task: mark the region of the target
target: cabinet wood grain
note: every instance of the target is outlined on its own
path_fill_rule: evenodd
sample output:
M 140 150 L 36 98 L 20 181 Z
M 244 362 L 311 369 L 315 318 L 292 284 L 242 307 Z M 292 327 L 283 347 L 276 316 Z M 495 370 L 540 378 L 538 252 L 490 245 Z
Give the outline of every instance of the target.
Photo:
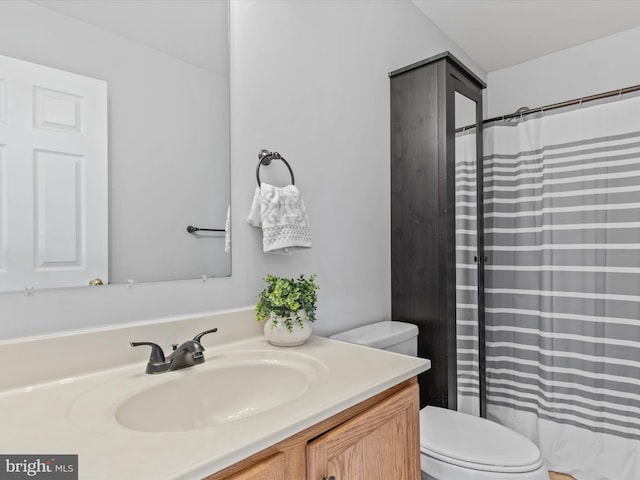
M 229 480 L 286 480 L 285 469 L 285 457 L 284 453 L 280 452 L 264 460 L 257 464 L 229 477 Z

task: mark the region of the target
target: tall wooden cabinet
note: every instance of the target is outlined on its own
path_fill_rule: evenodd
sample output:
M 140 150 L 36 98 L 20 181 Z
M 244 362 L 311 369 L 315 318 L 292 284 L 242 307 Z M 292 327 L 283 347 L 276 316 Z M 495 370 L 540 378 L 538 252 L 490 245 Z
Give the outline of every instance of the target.
M 390 73 L 391 125 L 391 255 L 392 319 L 417 324 L 419 331 L 418 355 L 432 360 L 432 368 L 419 376 L 422 406 L 427 404 L 457 409 L 456 310 L 456 210 L 455 157 L 456 114 L 462 117 L 457 101 L 460 97 L 472 101 L 471 123 L 477 127 L 476 152 L 482 153 L 482 90 L 486 85 L 449 52 L 436 56 Z M 480 398 L 484 398 L 484 298 L 483 291 L 484 257 L 482 231 L 482 161 L 477 164 L 477 248 L 469 253 L 478 263 L 478 289 L 476 293 L 480 355 Z

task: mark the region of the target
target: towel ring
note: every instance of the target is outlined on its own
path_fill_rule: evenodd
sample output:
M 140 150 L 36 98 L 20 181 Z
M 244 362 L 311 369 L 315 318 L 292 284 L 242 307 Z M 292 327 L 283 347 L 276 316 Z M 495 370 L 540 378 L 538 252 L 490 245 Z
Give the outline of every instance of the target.
M 294 175 L 291 167 L 284 157 L 283 157 L 277 152 L 270 152 L 266 149 L 262 149 L 258 154 L 259 160 L 256 170 L 256 178 L 259 187 L 261 185 L 260 174 L 260 167 L 263 165 L 267 166 L 270 165 L 272 160 L 281 160 L 286 166 L 289 171 L 291 178 L 291 184 L 294 185 L 295 183 Z

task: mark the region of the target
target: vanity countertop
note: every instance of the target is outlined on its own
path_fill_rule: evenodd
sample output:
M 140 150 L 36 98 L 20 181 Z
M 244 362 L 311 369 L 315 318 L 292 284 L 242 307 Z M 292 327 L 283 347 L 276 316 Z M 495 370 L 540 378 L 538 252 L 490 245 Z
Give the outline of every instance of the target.
M 80 479 L 87 480 L 201 479 L 224 468 L 428 369 L 431 363 L 427 360 L 367 348 L 314 336 L 304 345 L 296 347 L 273 347 L 259 334 L 207 348 L 204 364 L 182 370 L 155 375 L 144 374 L 144 363 L 135 363 L 19 386 L 0 391 L 0 423 L 2 430 L 0 454 L 36 455 L 78 454 Z M 182 380 L 208 378 L 198 375 L 242 359 L 247 356 L 267 363 L 308 362 L 311 380 L 286 407 L 265 408 L 260 413 L 240 412 L 238 419 L 183 430 L 176 428 L 171 431 L 145 431 L 124 427 L 116 418 L 119 406 L 136 394 L 162 385 L 180 385 Z M 194 394 L 189 390 L 176 387 L 170 408 L 179 408 L 180 400 Z M 56 361 L 42 357 L 41 362 Z

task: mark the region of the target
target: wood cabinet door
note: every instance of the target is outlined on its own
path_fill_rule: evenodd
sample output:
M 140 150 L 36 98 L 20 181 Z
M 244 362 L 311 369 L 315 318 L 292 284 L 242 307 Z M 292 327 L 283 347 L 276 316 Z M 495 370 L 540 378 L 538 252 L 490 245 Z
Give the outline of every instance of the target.
M 418 385 L 414 384 L 393 395 L 372 408 L 308 443 L 307 448 L 307 480 L 318 480 L 334 478 L 336 480 L 420 480 L 419 415 L 419 394 Z
M 285 455 L 282 453 L 278 453 L 256 464 L 229 477 L 228 480 L 285 480 Z

